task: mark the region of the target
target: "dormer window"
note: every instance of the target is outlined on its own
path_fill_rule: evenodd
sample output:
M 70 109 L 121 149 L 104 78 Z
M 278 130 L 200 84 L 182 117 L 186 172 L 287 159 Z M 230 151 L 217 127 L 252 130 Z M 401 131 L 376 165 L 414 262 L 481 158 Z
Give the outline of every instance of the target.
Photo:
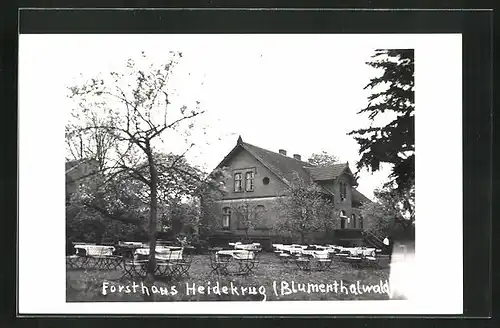
M 242 190 L 242 175 L 241 173 L 238 173 L 234 174 L 234 191 L 237 192 L 241 192 Z
M 254 191 L 254 172 L 250 172 L 252 171 L 246 173 L 246 191 Z

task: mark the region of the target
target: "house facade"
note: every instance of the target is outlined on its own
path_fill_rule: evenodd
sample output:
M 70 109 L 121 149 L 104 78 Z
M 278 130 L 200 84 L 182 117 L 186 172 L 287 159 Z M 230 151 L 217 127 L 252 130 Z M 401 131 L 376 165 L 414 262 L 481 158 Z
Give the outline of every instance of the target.
M 237 239 L 247 234 L 253 239 L 275 242 L 282 240 L 280 233 L 271 229 L 279 216 L 275 205 L 278 197 L 282 197 L 290 184 L 298 177 L 305 181 L 311 181 L 318 184 L 340 213 L 340 218 L 335 221 L 335 230 L 359 230 L 363 228 L 363 224 L 359 209 L 360 204 L 370 200 L 355 189 L 357 185 L 356 181 L 347 163 L 336 164 L 328 167 L 316 167 L 302 160 L 300 155 L 296 154 L 289 156 L 285 150 L 281 149 L 275 152 L 244 142 L 240 136 L 235 146 L 216 168 L 225 168 L 229 176 L 220 182 L 224 185 L 225 193 L 218 203 L 220 214 L 220 222 L 217 234 L 225 236 L 229 239 Z M 258 218 L 259 222 L 248 228 L 244 223 L 245 215 L 250 215 L 254 218 Z

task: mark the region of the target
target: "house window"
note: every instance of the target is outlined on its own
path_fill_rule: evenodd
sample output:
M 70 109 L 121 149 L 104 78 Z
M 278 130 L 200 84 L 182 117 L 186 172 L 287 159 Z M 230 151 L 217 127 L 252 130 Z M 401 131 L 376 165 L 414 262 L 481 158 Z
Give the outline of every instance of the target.
M 341 229 L 345 229 L 346 227 L 346 220 L 347 218 L 345 214 L 345 211 L 341 210 L 340 213 L 341 225 Z
M 360 215 L 359 220 L 359 228 L 362 229 L 363 229 L 363 219 Z
M 222 225 L 222 228 L 228 230 L 230 229 L 230 222 L 231 214 L 231 210 L 229 207 L 225 207 L 224 209 L 223 207 Z
M 247 172 L 246 175 L 246 191 L 253 191 L 254 189 L 254 172 Z
M 263 183 L 264 185 L 268 185 L 270 181 L 271 180 L 267 177 L 264 177 L 263 179 Z
M 345 182 L 341 181 L 340 182 L 340 195 L 341 201 L 345 200 L 347 197 L 347 184 Z
M 242 190 L 242 174 L 240 173 L 236 173 L 234 176 L 234 191 L 237 192 L 241 192 Z
M 356 228 L 356 218 L 355 214 L 352 214 L 352 227 L 355 228 Z

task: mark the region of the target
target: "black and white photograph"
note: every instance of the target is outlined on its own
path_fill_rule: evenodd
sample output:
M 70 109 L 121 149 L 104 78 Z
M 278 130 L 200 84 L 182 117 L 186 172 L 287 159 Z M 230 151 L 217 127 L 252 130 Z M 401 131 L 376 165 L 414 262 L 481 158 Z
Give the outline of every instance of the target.
M 461 39 L 458 35 L 266 34 L 225 35 L 221 34 L 82 34 L 46 35 L 20 35 L 20 129 L 37 131 L 31 138 L 46 138 L 50 153 L 33 143 L 23 163 L 30 164 L 30 158 L 47 168 L 37 200 L 23 211 L 36 211 L 37 205 L 54 209 L 44 229 L 34 216 L 20 223 L 20 231 L 44 235 L 45 245 L 30 246 L 36 254 L 38 247 L 51 250 L 51 267 L 40 262 L 47 258 L 20 257 L 20 279 L 34 269 L 51 278 L 40 278 L 44 293 L 55 294 L 68 312 L 167 313 L 412 313 L 439 311 L 452 314 L 461 312 L 461 162 L 446 169 L 433 147 L 435 132 L 443 129 L 443 117 L 449 118 L 443 138 L 450 141 L 446 156 L 451 160 L 461 158 L 461 119 L 459 113 L 461 102 Z M 437 84 L 444 88 L 443 94 L 459 94 L 455 99 L 435 99 Z M 29 295 L 29 284 L 20 288 L 20 295 Z M 51 304 L 36 304 L 50 312 Z

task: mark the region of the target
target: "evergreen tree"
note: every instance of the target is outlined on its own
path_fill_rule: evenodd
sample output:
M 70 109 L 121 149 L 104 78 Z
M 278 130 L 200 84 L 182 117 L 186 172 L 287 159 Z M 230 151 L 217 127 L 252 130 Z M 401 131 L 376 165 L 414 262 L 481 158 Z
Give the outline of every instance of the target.
M 366 64 L 370 66 L 381 70 L 382 74 L 371 79 L 365 89 L 370 88 L 373 92 L 368 98 L 368 106 L 357 113 L 368 113 L 372 125 L 377 115 L 387 112 L 395 113 L 396 118 L 384 126 L 371 126 L 368 128 L 351 131 L 347 135 L 353 135 L 360 147 L 359 151 L 361 158 L 357 165 L 358 169 L 367 168 L 373 171 L 380 170 L 380 163 L 389 163 L 393 165 L 390 177 L 391 181 L 386 185 L 392 185 L 399 191 L 407 190 L 413 187 L 415 170 L 414 115 L 414 49 L 383 50 L 375 50 L 371 61 Z

